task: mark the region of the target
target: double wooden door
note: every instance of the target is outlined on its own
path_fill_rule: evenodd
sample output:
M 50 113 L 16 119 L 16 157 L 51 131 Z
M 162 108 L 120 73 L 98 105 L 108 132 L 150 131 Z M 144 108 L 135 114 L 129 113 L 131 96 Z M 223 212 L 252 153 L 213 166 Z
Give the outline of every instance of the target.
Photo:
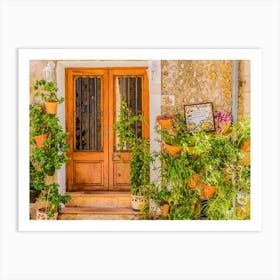
M 66 129 L 70 146 L 68 154 L 71 160 L 66 165 L 66 177 L 67 191 L 125 191 L 130 190 L 129 170 L 130 153 L 127 151 L 118 152 L 117 148 L 117 137 L 114 131 L 113 126 L 119 116 L 120 102 L 125 100 L 133 114 L 143 114 L 147 121 L 147 124 L 139 124 L 134 127 L 135 131 L 140 137 L 149 138 L 149 104 L 148 81 L 146 68 L 104 68 L 100 69 L 90 68 L 66 68 Z

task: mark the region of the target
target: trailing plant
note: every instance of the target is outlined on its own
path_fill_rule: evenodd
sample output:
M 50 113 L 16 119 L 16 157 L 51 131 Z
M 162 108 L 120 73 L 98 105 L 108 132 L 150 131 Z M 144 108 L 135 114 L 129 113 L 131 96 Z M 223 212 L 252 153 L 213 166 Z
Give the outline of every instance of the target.
M 242 145 L 250 138 L 251 129 L 250 131 L 250 117 L 246 117 L 232 124 L 232 135 L 231 140 L 234 145 L 239 148 L 243 146 Z
M 174 220 L 189 220 L 200 219 L 201 211 L 201 202 L 197 192 L 195 190 L 186 188 L 186 187 L 181 186 L 179 189 L 177 185 L 177 188 L 172 188 L 171 192 L 170 205 L 170 210 L 169 219 Z
M 46 113 L 45 108 L 44 106 L 36 104 L 32 103 L 34 104 L 30 104 L 29 110 L 29 114 L 30 118 L 29 117 L 30 127 L 30 139 L 31 143 L 35 143 L 33 137 L 36 136 L 50 132 L 49 131 L 49 124 L 50 116 Z
M 58 102 L 60 105 L 64 100 L 64 98 L 63 97 L 59 98 L 57 97 L 57 93 L 58 89 L 54 83 L 52 82 L 46 82 L 48 81 L 41 79 L 43 80 L 36 80 L 35 87 L 34 85 L 34 90 L 36 90 L 35 96 L 39 97 L 46 102 Z
M 148 140 L 137 136 L 134 129 L 136 122 L 141 122 L 142 123 L 146 121 L 142 115 L 137 115 L 133 116 L 131 111 L 128 107 L 125 101 L 122 101 L 120 105 L 120 113 L 117 121 L 113 126 L 117 134 L 118 139 L 117 148 L 119 152 L 126 151 L 131 151 L 130 170 L 130 175 L 131 193 L 135 195 L 144 195 L 147 191 L 147 185 L 149 184 L 150 168 L 150 164 L 154 159 L 150 152 L 150 144 Z
M 64 204 L 68 202 L 71 198 L 71 194 L 63 195 L 59 193 L 59 184 L 57 183 L 53 183 L 53 184 L 46 186 L 45 187 L 43 191 L 41 192 L 40 199 L 46 201 L 46 205 L 45 205 L 44 209 L 47 214 L 48 217 L 53 217 L 55 213 L 59 211 L 61 207 L 61 204 Z
M 48 138 L 44 142 L 44 148 L 34 147 L 31 154 L 31 161 L 39 163 L 39 170 L 51 175 L 57 170 L 61 168 L 62 164 L 67 163 L 69 159 L 66 154 L 70 145 L 66 141 L 67 133 L 64 132 L 62 127 L 59 123 L 58 117 L 53 115 L 47 115 L 47 113 L 41 126 L 45 126 L 47 128 Z M 31 127 L 30 136 L 33 132 L 33 127 Z M 30 137 L 30 142 L 33 143 L 33 139 L 34 138 Z
M 42 146 L 31 146 L 30 159 L 30 190 L 33 191 L 40 192 L 39 198 L 46 201 L 46 206 L 44 210 L 47 212 L 48 217 L 53 217 L 55 212 L 58 211 L 61 203 L 65 203 L 71 199 L 71 195 L 63 195 L 59 193 L 59 186 L 57 182 L 46 186 L 45 183 L 46 175 L 53 176 L 55 171 L 61 168 L 63 164 L 68 162 L 67 152 L 70 145 L 66 141 L 67 133 L 65 133 L 59 121 L 59 118 L 54 114 L 51 115 L 47 114 L 45 107 L 40 104 L 30 104 L 30 144 L 34 144 L 34 140 L 33 137 L 43 133 L 48 135 L 47 139 L 45 139 Z M 53 83 L 42 80 L 36 82 L 35 89 L 40 91 L 36 92 L 36 96 L 40 96 L 44 101 L 56 101 L 60 103 L 63 102 L 64 98 L 58 99 L 56 93 L 58 89 Z

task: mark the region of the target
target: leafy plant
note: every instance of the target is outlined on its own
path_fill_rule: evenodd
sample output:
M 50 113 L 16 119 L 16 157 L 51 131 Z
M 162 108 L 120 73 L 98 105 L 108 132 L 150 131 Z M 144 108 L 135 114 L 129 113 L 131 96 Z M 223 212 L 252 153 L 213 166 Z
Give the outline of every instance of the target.
M 53 217 L 55 212 L 59 211 L 62 203 L 64 204 L 68 202 L 71 198 L 71 194 L 63 195 L 58 192 L 59 184 L 57 183 L 53 183 L 53 184 L 46 186 L 45 187 L 43 191 L 41 192 L 40 199 L 46 201 L 46 205 L 44 209 L 47 214 L 48 217 Z
M 120 113 L 117 121 L 113 127 L 117 133 L 118 139 L 118 151 L 125 151 L 129 150 L 131 152 L 130 169 L 130 173 L 131 193 L 135 195 L 144 195 L 147 190 L 147 185 L 149 184 L 150 168 L 150 164 L 153 160 L 153 157 L 150 152 L 150 145 L 148 140 L 138 137 L 135 132 L 134 127 L 137 122 L 145 122 L 144 116 L 140 115 L 132 116 L 131 110 L 128 107 L 125 101 L 122 101 L 120 105 Z
M 162 189 L 158 191 L 156 196 L 155 199 L 156 203 L 157 201 L 158 206 L 161 206 L 165 204 L 169 204 L 169 200 L 171 196 L 171 192 L 166 188 L 162 188 Z
M 52 82 L 48 82 L 45 80 L 36 80 L 35 87 L 34 85 L 34 90 L 36 90 L 35 96 L 39 97 L 46 102 L 57 102 L 60 104 L 64 101 L 64 97 L 58 98 L 56 92 L 57 94 L 58 89 L 54 83 Z
M 250 131 L 251 133 L 250 126 L 250 117 L 246 117 L 236 122 L 232 125 L 232 135 L 231 140 L 233 144 L 239 148 L 250 138 Z
M 49 115 L 46 113 L 45 108 L 46 107 L 36 104 L 30 104 L 29 111 L 30 120 L 29 118 L 30 124 L 30 137 L 31 143 L 34 143 L 33 137 L 39 135 L 47 133 L 49 130 L 48 121 L 49 123 Z

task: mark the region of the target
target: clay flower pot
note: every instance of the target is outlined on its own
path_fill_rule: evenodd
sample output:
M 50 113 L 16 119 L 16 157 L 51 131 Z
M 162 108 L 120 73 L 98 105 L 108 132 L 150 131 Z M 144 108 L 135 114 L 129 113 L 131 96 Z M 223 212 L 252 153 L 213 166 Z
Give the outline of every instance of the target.
M 240 151 L 250 151 L 250 137 L 249 139 L 245 141 L 243 145 L 242 145 L 240 149 L 242 150 Z
M 47 213 L 47 209 L 45 208 L 41 208 L 37 210 L 36 213 L 36 220 L 57 220 L 58 216 L 58 211 L 57 213 L 56 211 L 52 217 L 48 217 Z
M 202 183 L 202 197 L 206 199 L 207 199 L 211 198 L 214 194 L 216 190 L 216 186 L 206 185 L 208 184 Z
M 187 183 L 188 187 L 192 189 L 196 188 L 197 184 L 198 186 L 198 182 L 200 175 L 201 174 L 197 174 L 193 175 L 190 179 L 188 179 L 186 183 Z
M 57 106 L 58 102 L 45 102 L 46 112 L 49 114 L 56 114 L 57 108 Z
M 45 139 L 46 140 L 48 138 L 48 134 L 42 134 L 40 135 L 34 136 L 34 139 L 36 143 L 39 148 L 43 147 L 43 143 Z
M 131 205 L 132 209 L 136 211 L 140 211 L 143 206 L 147 201 L 146 197 L 141 195 L 131 195 Z
M 165 128 L 171 128 L 173 126 L 173 122 L 176 118 L 176 116 L 174 115 L 170 115 L 164 116 L 164 115 L 162 116 L 157 116 L 156 121 L 157 119 L 157 123 L 162 127 Z
M 178 154 L 182 151 L 182 147 L 180 146 L 173 146 L 166 143 L 164 143 L 164 147 L 166 151 L 167 151 L 171 154 L 174 155 Z

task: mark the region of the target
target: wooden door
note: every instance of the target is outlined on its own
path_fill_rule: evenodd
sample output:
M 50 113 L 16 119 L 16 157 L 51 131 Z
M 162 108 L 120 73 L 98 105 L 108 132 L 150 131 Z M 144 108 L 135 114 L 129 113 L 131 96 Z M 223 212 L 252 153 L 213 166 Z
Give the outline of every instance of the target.
M 117 151 L 117 138 L 113 129 L 113 123 L 117 120 L 120 102 L 125 99 L 134 114 L 143 114 L 149 122 L 149 107 L 148 84 L 147 76 L 145 68 L 92 69 L 86 68 L 68 68 L 66 71 L 66 130 L 68 133 L 68 140 L 70 144 L 68 155 L 71 159 L 66 168 L 66 172 L 67 176 L 66 181 L 68 191 L 125 191 L 130 190 L 129 177 L 129 165 L 130 155 L 129 151 L 121 152 Z M 138 134 L 143 137 L 149 138 L 149 128 L 147 124 L 140 127 L 135 127 Z

